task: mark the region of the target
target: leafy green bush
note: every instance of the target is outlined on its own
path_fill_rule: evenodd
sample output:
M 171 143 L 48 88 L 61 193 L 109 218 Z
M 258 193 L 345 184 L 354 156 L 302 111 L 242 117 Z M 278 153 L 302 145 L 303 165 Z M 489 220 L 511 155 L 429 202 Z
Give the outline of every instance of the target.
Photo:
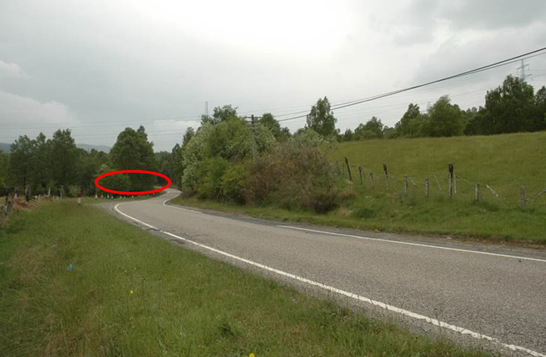
M 196 185 L 196 190 L 199 198 L 208 199 L 217 199 L 222 194 L 222 177 L 226 171 L 228 166 L 228 161 L 220 157 L 213 157 L 205 160 L 199 170 L 199 175 L 200 179 Z
M 229 200 L 239 204 L 245 204 L 245 191 L 247 176 L 247 171 L 246 167 L 244 163 L 240 163 L 229 166 L 226 171 L 222 177 L 223 196 Z

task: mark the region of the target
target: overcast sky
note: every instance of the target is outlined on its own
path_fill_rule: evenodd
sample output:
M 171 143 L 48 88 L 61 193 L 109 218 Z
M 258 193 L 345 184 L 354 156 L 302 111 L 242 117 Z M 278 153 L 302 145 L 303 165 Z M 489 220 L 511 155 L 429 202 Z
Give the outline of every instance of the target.
M 546 46 L 546 2 L 542 0 L 413 0 L 369 1 L 343 0 L 209 1 L 148 1 L 0 0 L 0 142 L 11 142 L 22 133 L 34 137 L 42 130 L 48 137 L 56 128 L 71 128 L 78 143 L 112 146 L 118 133 L 126 127 L 144 125 L 157 150 L 170 150 L 180 139 L 188 126 L 197 127 L 207 101 L 211 112 L 213 107 L 228 104 L 236 106 L 241 114 L 272 112 L 275 116 L 308 109 L 320 97 L 327 96 L 333 104 L 382 93 L 460 72 Z M 337 111 L 338 129 L 353 128 L 375 115 L 390 127 L 397 122 L 411 101 L 424 108 L 445 93 L 463 108 L 483 105 L 486 90 L 500 84 L 507 74 L 517 74 L 517 63 L 490 71 L 393 97 Z M 536 88 L 546 84 L 546 58 L 545 54 L 528 60 L 529 82 Z M 305 118 L 285 123 L 293 131 L 305 124 Z

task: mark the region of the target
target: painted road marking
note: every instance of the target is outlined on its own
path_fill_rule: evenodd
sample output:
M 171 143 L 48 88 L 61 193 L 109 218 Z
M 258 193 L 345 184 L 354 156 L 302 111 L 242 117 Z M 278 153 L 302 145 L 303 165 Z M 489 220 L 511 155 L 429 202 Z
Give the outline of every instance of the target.
M 546 263 L 545 259 L 527 257 L 502 254 L 481 251 L 466 249 L 454 248 L 432 245 L 417 243 L 399 241 L 379 238 L 368 237 L 346 234 L 317 230 L 302 228 L 298 227 L 281 225 L 277 225 L 277 227 L 295 230 L 338 236 L 347 237 L 365 240 L 369 240 L 376 241 L 414 246 L 438 249 L 461 252 L 485 255 L 523 260 L 542 262 Z
M 433 325 L 453 331 L 464 335 L 468 335 L 477 339 L 485 340 L 511 350 L 519 352 L 524 352 L 535 357 L 546 357 L 546 355 L 523 347 L 511 344 L 505 344 L 496 338 L 485 335 L 460 327 L 432 318 L 378 301 L 311 280 L 252 261 L 188 239 L 163 230 L 158 231 L 162 233 L 177 239 L 224 256 L 262 269 L 276 274 L 332 292 L 369 304 L 380 307 L 386 310 L 429 323 Z M 117 207 L 121 204 L 117 204 L 114 209 L 122 215 L 146 226 L 156 229 L 155 227 L 139 220 L 122 212 Z

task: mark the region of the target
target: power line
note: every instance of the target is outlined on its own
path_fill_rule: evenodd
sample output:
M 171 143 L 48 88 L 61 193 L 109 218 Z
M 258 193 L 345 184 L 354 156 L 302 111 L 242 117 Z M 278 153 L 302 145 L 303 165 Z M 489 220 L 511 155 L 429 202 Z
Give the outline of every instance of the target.
M 331 106 L 332 110 L 342 109 L 348 107 L 387 97 L 391 96 L 423 87 L 465 76 L 485 71 L 519 61 L 523 58 L 531 58 L 539 55 L 543 55 L 546 47 L 544 47 L 533 51 L 490 64 L 456 74 L 436 80 L 413 86 L 377 95 L 358 100 L 341 103 Z M 280 122 L 288 121 L 303 118 L 307 116 L 306 114 L 278 120 Z M 304 112 L 296 112 L 294 113 L 281 115 L 283 116 L 304 113 Z

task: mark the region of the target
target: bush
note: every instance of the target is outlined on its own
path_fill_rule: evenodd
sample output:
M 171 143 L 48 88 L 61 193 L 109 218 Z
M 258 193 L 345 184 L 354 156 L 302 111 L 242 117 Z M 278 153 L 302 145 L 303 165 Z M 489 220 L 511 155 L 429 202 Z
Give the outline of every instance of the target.
M 240 163 L 229 166 L 226 171 L 222 177 L 223 197 L 236 203 L 241 204 L 245 204 L 245 191 L 247 176 L 247 171 L 245 166 L 243 163 Z
M 251 170 L 248 177 L 245 195 L 247 201 L 260 204 L 267 203 L 275 204 L 283 208 L 289 209 L 298 208 L 311 209 L 318 213 L 325 213 L 338 206 L 339 198 L 339 193 L 335 185 L 336 177 L 332 166 L 318 148 L 310 147 L 293 147 L 289 145 L 282 145 L 269 153 L 262 156 L 259 161 Z
M 198 170 L 200 179 L 195 185 L 196 191 L 199 198 L 208 199 L 216 199 L 220 196 L 222 189 L 222 177 L 226 171 L 228 166 L 228 161 L 220 157 L 216 157 L 205 160 Z

